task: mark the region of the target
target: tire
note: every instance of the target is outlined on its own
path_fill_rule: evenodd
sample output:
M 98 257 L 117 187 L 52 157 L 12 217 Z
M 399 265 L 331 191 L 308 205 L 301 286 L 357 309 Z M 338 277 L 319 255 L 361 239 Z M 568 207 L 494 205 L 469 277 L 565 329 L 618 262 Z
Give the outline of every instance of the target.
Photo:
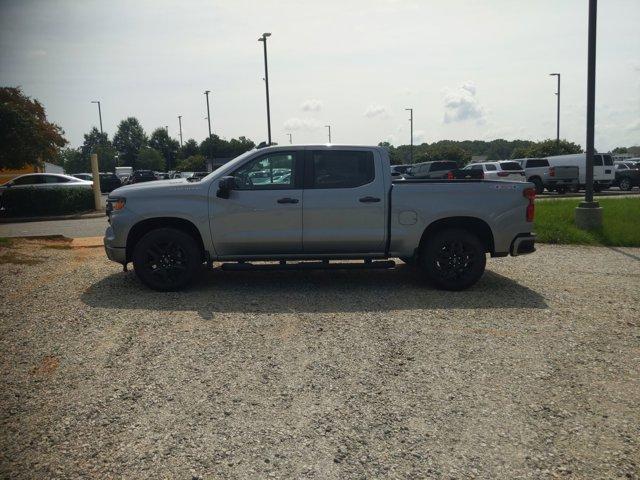
M 529 182 L 533 183 L 535 187 L 536 194 L 538 195 L 543 193 L 544 191 L 544 186 L 542 180 L 538 177 L 534 177 L 530 179 L 529 178 Z
M 440 231 L 426 241 L 422 247 L 419 259 L 420 265 L 426 276 L 436 287 L 446 290 L 458 291 L 471 287 L 480 279 L 484 272 L 486 263 L 485 246 L 475 234 L 463 229 L 453 228 Z
M 560 186 L 556 188 L 557 193 L 559 194 L 563 194 L 567 193 L 568 189 L 568 187 L 564 186 Z
M 144 235 L 135 246 L 132 257 L 135 273 L 142 282 L 151 289 L 159 291 L 176 291 L 183 288 L 193 281 L 202 268 L 202 252 L 196 240 L 190 235 L 180 230 L 169 228 L 160 228 L 151 231 Z
M 631 180 L 628 178 L 622 178 L 619 183 L 619 186 L 620 190 L 626 191 L 630 191 L 633 187 Z
M 597 183 L 593 183 L 593 191 L 597 193 L 601 192 L 602 191 L 602 187 Z

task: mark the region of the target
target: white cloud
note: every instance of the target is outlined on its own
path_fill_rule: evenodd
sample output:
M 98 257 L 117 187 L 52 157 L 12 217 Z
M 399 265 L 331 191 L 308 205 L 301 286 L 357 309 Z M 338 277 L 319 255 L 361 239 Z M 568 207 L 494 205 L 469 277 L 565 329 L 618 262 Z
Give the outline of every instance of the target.
M 316 112 L 321 110 L 323 105 L 321 100 L 316 99 L 308 99 L 303 102 L 300 106 L 301 110 L 304 111 L 309 111 Z
M 413 132 L 413 139 L 414 145 L 424 143 L 424 142 L 426 138 L 426 133 L 421 130 L 417 130 Z
M 285 131 L 312 131 L 322 127 L 322 123 L 315 119 L 311 118 L 298 118 L 294 117 L 289 119 L 284 122 L 283 126 Z
M 444 123 L 448 123 L 461 122 L 471 120 L 475 120 L 479 125 L 485 122 L 485 111 L 476 97 L 476 86 L 472 83 L 468 82 L 455 89 L 446 88 L 444 91 L 445 94 L 444 99 L 445 108 Z
M 382 118 L 387 118 L 388 116 L 387 110 L 384 106 L 376 104 L 371 104 L 367 109 L 364 114 L 366 117 L 371 118 L 379 117 Z

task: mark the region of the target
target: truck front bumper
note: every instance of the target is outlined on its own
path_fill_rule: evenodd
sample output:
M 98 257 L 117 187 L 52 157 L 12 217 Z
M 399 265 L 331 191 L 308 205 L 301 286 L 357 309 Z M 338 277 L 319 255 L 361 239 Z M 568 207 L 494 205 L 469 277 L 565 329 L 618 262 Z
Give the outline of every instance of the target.
M 536 236 L 532 233 L 528 233 L 526 234 L 518 234 L 511 244 L 510 251 L 511 256 L 517 256 L 531 253 L 535 252 L 535 242 Z
M 114 246 L 115 236 L 112 226 L 107 227 L 103 241 L 106 255 L 110 260 L 118 263 L 125 264 L 126 262 L 126 248 L 123 248 Z

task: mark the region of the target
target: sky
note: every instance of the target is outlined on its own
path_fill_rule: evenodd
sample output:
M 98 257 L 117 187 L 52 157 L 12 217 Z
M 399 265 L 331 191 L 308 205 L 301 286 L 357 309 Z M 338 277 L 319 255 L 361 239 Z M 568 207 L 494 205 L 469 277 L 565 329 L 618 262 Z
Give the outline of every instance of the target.
M 112 137 L 121 119 L 135 115 L 148 133 L 166 125 L 174 138 L 178 138 L 178 115 L 182 115 L 183 138 L 207 138 L 205 90 L 210 90 L 212 131 L 225 139 L 244 135 L 258 142 L 267 140 L 263 52 L 258 36 L 269 31 L 268 48 L 272 141 L 287 144 L 291 132 L 294 143 L 326 143 L 329 124 L 333 143 L 372 144 L 387 140 L 395 145 L 410 143 L 409 108 L 414 108 L 414 142 L 495 138 L 539 140 L 556 137 L 556 79 L 547 74 L 561 72 L 561 137 L 585 146 L 588 0 L 423 0 L 261 1 L 71 0 L 0 0 L 0 86 L 21 86 L 26 94 L 43 102 L 49 119 L 62 127 L 72 147 L 82 144 L 83 135 L 99 122 L 95 100 L 101 101 L 104 130 Z M 599 2 L 596 103 L 596 147 L 599 151 L 640 144 L 640 0 L 610 0 Z

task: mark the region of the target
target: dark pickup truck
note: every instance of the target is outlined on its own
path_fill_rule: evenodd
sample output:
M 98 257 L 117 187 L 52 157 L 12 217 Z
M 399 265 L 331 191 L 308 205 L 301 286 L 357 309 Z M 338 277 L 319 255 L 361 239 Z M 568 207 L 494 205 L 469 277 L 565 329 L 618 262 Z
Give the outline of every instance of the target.
M 443 160 L 441 161 L 432 161 L 414 164 L 406 176 L 409 179 L 447 179 L 451 180 L 458 179 L 483 179 L 483 172 L 476 170 L 460 170 L 456 161 L 447 161 Z

